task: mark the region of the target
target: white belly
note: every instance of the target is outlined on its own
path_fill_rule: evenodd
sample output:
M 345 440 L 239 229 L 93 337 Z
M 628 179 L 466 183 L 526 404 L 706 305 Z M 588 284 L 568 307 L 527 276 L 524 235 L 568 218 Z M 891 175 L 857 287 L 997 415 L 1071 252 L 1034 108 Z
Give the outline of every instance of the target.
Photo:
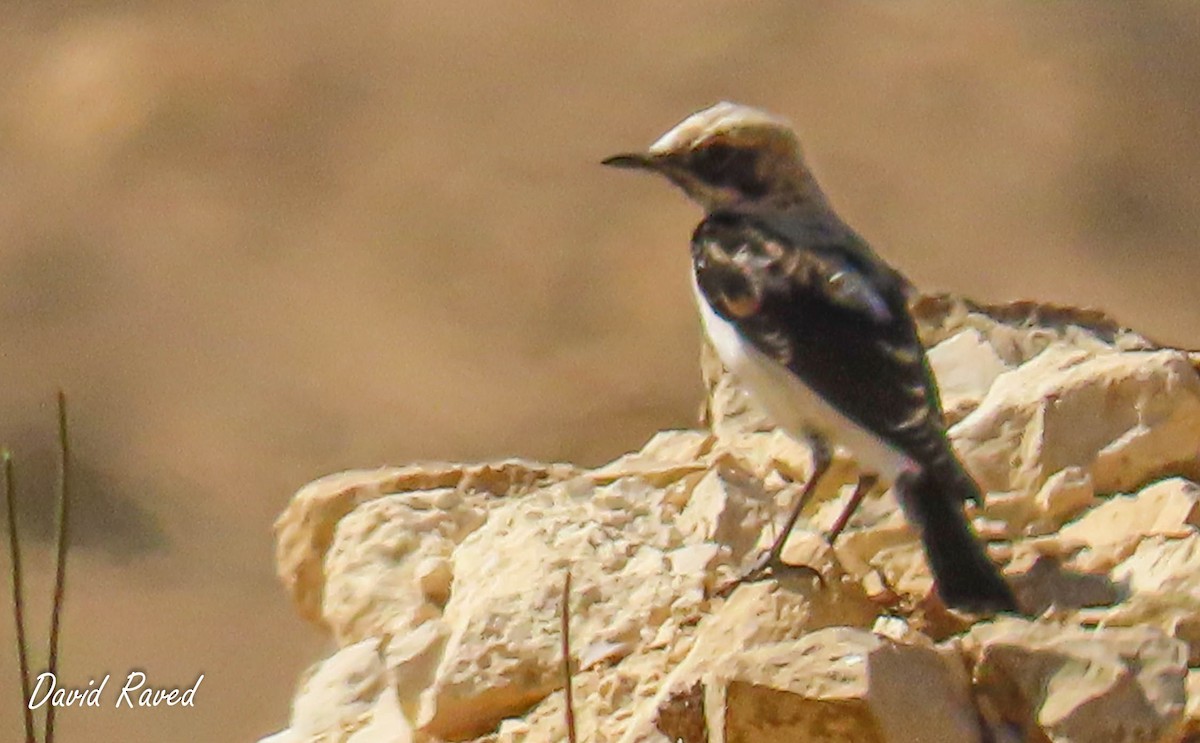
M 764 354 L 743 338 L 734 326 L 716 314 L 693 281 L 693 287 L 705 330 L 726 368 L 735 375 L 754 401 L 780 427 L 799 439 L 812 432 L 819 434 L 829 443 L 846 451 L 867 471 L 877 474 L 889 485 L 909 462 L 907 457 L 846 417 L 824 400 L 785 367 Z

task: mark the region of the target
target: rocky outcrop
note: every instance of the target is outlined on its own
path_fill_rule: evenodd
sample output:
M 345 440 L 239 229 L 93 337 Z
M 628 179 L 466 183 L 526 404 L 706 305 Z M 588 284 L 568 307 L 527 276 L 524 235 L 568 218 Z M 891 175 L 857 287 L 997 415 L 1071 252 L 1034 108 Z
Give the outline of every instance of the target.
M 561 611 L 568 607 L 574 712 L 581 741 L 705 741 L 1179 741 L 1200 731 L 1200 486 L 1200 378 L 1195 354 L 1159 347 L 1097 314 L 1027 303 L 993 307 L 937 296 L 915 306 L 945 401 L 955 447 L 988 493 L 986 506 L 972 515 L 1030 617 L 980 620 L 950 612 L 938 601 L 918 543 L 888 493 L 869 498 L 834 549 L 821 538 L 856 479 L 854 463 L 839 460 L 784 555 L 802 568 L 717 598 L 715 590 L 767 547 L 811 466 L 808 448 L 771 427 L 709 355 L 703 363 L 709 390 L 705 430 L 662 432 L 634 452 L 594 470 L 516 460 L 478 465 L 437 464 L 340 473 L 300 490 L 276 523 L 278 569 L 302 616 L 326 628 L 339 649 L 301 680 L 290 727 L 262 743 L 313 741 L 566 741 Z

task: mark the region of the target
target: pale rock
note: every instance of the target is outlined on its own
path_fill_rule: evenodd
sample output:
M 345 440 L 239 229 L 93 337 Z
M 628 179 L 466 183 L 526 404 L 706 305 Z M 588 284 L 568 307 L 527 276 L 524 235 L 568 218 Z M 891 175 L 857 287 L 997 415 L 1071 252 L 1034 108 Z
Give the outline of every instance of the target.
M 1075 521 L 1064 526 L 1059 533 L 1063 539 L 1083 541 L 1094 551 L 1109 555 L 1113 564 L 1128 557 L 1143 537 L 1152 535 L 1171 536 L 1183 536 L 1194 530 L 1200 520 L 1200 486 L 1182 478 L 1171 478 L 1153 484 L 1132 495 L 1119 495 L 1110 497 Z
M 1066 467 L 1050 476 L 1034 496 L 1034 504 L 1037 516 L 1026 533 L 1034 535 L 1046 534 L 1058 529 L 1065 523 L 1096 504 L 1097 500 L 1091 476 L 1080 467 Z
M 347 646 L 313 669 L 302 683 L 294 701 L 291 723 L 287 731 L 265 739 L 259 743 L 282 743 L 289 740 L 301 741 L 324 740 L 348 743 L 415 743 L 414 731 L 399 708 L 396 694 L 382 659 L 379 640 L 371 639 Z
M 1200 659 L 1200 591 L 1194 486 L 1178 477 L 1199 476 L 1200 403 L 1194 357 L 1162 349 L 1097 313 L 1026 302 L 991 306 L 944 297 L 917 299 L 916 314 L 952 416 L 977 407 L 951 430 L 956 445 L 988 494 L 986 508 L 971 514 L 979 531 L 1010 541 L 988 547 L 1026 608 L 1055 618 L 1057 625 L 1000 620 L 960 637 L 974 619 L 950 612 L 937 600 L 919 541 L 890 496 L 869 498 L 834 550 L 821 537 L 843 506 L 859 471 L 840 452 L 788 543 L 783 559 L 797 568 L 736 589 L 727 600 L 712 599 L 713 591 L 768 546 L 811 471 L 811 446 L 773 427 L 706 348 L 709 431 L 665 431 L 641 448 L 593 471 L 514 460 L 480 464 L 433 464 L 338 474 L 302 488 L 276 523 L 278 571 L 303 617 L 324 625 L 343 648 L 308 676 L 295 700 L 292 725 L 266 741 L 474 741 L 536 743 L 566 740 L 560 620 L 564 575 L 573 573 L 569 603 L 576 717 L 582 742 L 795 740 L 814 720 L 855 740 L 975 740 L 980 719 L 990 741 L 1174 740 L 1182 733 L 1182 658 Z M 1124 495 L 1097 507 L 1096 494 L 1120 491 L 1139 504 L 1103 528 L 1093 513 L 1125 503 Z M 966 690 L 965 657 L 978 662 L 975 705 Z M 916 713 L 945 722 L 946 728 L 913 725 Z M 1152 477 L 1177 477 L 1146 488 Z
M 596 488 L 566 485 L 550 488 L 493 507 L 485 524 L 473 532 L 454 552 L 455 583 L 469 580 L 472 591 L 453 591 L 442 618 L 450 633 L 433 682 L 422 692 L 416 722 L 420 731 L 445 738 L 460 739 L 494 730 L 503 718 L 522 712 L 560 686 L 560 651 L 551 639 L 558 635 L 564 571 L 571 568 L 573 583 L 570 599 L 573 646 L 580 649 L 600 645 L 616 649 L 608 661 L 612 663 L 654 640 L 663 624 L 688 621 L 700 611 L 707 575 L 672 571 L 668 553 L 684 545 L 682 534 L 663 525 L 657 501 L 661 493 L 636 476 Z
M 1157 507 L 1162 509 L 1163 515 L 1161 520 L 1155 524 L 1166 532 L 1172 523 L 1180 530 L 1189 530 L 1185 527 L 1200 528 L 1200 485 L 1182 477 L 1171 477 L 1152 484 L 1142 489 L 1138 494 L 1147 500 L 1147 507 Z
M 1064 562 L 1064 566 L 1070 569 L 1084 573 L 1105 574 L 1109 573 L 1115 566 L 1128 557 L 1127 545 L 1117 544 L 1094 548 L 1090 548 L 1082 543 L 1071 541 L 1071 545 L 1078 545 L 1079 549 L 1077 553 Z
M 769 469 L 763 474 L 768 478 L 772 472 L 776 472 L 789 483 L 807 483 L 813 473 L 813 450 L 810 440 L 796 437 L 779 429 L 776 429 L 766 434 L 749 435 L 743 439 L 735 442 L 743 456 L 761 454 L 765 458 Z M 838 457 L 835 452 L 835 457 L 822 479 L 849 479 L 850 474 L 844 471 L 854 466 L 852 461 L 848 461 L 845 457 Z
M 717 658 L 762 645 L 800 638 L 815 630 L 833 626 L 851 626 L 870 628 L 880 611 L 869 602 L 858 583 L 830 569 L 824 586 L 807 576 L 794 582 L 789 591 L 770 581 L 744 584 L 736 588 L 727 600 L 701 619 L 689 654 L 677 670 L 687 676 L 690 667 L 703 667 Z
M 774 580 L 781 581 L 787 578 L 786 573 L 800 571 L 822 576 L 822 581 L 843 577 L 847 572 L 837 560 L 836 551 L 823 534 L 812 532 L 800 532 L 794 531 L 783 547 L 781 558 L 785 566 L 781 572 L 785 575 L 773 575 Z M 762 556 L 756 554 L 756 560 Z
M 900 596 L 887 582 L 879 570 L 871 568 L 865 571 L 861 580 L 861 584 L 867 597 L 873 604 L 881 606 L 896 606 L 900 601 Z
M 1148 339 L 1124 327 L 1101 311 L 1026 300 L 1019 300 L 1001 304 L 980 303 L 963 297 L 946 294 L 925 294 L 914 298 L 910 306 L 919 325 L 920 334 L 926 345 L 933 346 L 967 329 L 974 329 L 982 334 L 1006 365 L 1015 366 L 1032 359 L 1052 344 L 1060 344 L 1090 351 L 1123 350 L 1150 350 L 1156 348 Z
M 710 459 L 711 467 L 692 488 L 686 505 L 675 522 L 678 529 L 690 540 L 708 540 L 721 545 L 734 563 L 747 564 L 753 561 L 775 541 L 804 485 L 796 482 L 771 492 L 765 489 L 761 480 L 745 468 L 745 460 L 728 454 Z M 815 496 L 818 500 L 836 485 L 837 471 L 821 481 Z M 803 536 L 801 529 L 815 529 L 814 523 L 802 518 L 796 525 L 790 545 Z
M 809 576 L 798 577 L 795 581 L 783 578 L 788 588 L 769 582 L 744 584 L 736 588 L 727 601 L 701 619 L 686 657 L 672 666 L 655 699 L 643 707 L 623 741 L 652 740 L 663 713 L 675 720 L 688 708 L 688 694 L 714 664 L 761 646 L 798 639 L 818 629 L 836 626 L 870 627 L 878 615 L 878 609 L 871 604 L 857 583 L 826 565 L 827 577 L 824 587 Z
M 1086 607 L 1110 606 L 1119 601 L 1122 591 L 1104 574 L 1076 570 L 1055 557 L 1040 555 L 1031 561 L 1029 559 L 1035 552 L 1025 552 L 1006 567 L 1005 574 L 1018 598 L 1020 606 L 1027 612 L 1037 616 L 1051 610 L 1055 615 Z
M 1177 740 L 1183 729 L 1187 649 L 1183 643 L 1149 627 L 1092 630 L 1005 618 L 973 627 L 964 639 L 963 647 L 974 659 L 975 690 L 987 699 L 1011 725 L 1026 729 L 1026 740 L 1046 739 L 1055 743 L 1130 743 Z
M 713 436 L 707 432 L 686 430 L 662 431 L 654 435 L 641 450 L 627 454 L 597 469 L 587 473 L 587 477 L 599 483 L 607 483 L 623 477 L 639 476 L 652 483 L 661 485 L 673 482 L 688 474 L 706 470 L 703 458 L 713 445 Z
M 703 543 L 688 544 L 666 553 L 673 573 L 684 575 L 702 575 L 714 572 L 722 551 L 721 546 L 708 542 Z
M 762 534 L 777 510 L 773 495 L 765 492 L 760 482 L 733 462 L 724 462 L 708 470 L 691 490 L 690 498 L 675 522 L 676 527 L 688 540 L 716 542 L 729 547 L 736 560 L 756 549 Z
M 401 709 L 395 694 L 381 694 L 370 712 L 368 722 L 346 737 L 346 743 L 438 743 L 428 736 L 418 736 L 413 730 L 407 717 Z
M 568 479 L 579 471 L 569 465 L 539 463 L 516 459 L 482 464 L 456 464 L 428 463 L 368 470 L 353 470 L 323 477 L 299 489 L 274 525 L 277 573 L 303 618 L 322 625 L 325 555 L 340 519 L 360 505 L 386 495 L 412 491 L 453 488 L 468 492 L 515 494 L 546 483 Z
M 1079 467 L 1090 474 L 1097 492 L 1129 491 L 1153 476 L 1173 468 L 1195 469 L 1200 459 L 1200 380 L 1185 353 L 1174 350 L 1096 353 L 1056 344 L 1021 366 L 999 376 L 978 408 L 950 430 L 951 436 L 966 465 L 985 490 L 1037 492 L 1051 475 L 1070 466 Z
M 933 578 L 927 564 L 923 550 L 919 542 L 915 540 L 882 549 L 872 558 L 872 564 L 883 576 L 887 585 L 902 595 L 917 599 L 929 596 L 933 591 Z
M 839 538 L 835 548 L 839 561 L 851 573 L 866 581 L 865 590 L 878 600 L 885 601 L 898 595 L 906 596 L 910 603 L 918 602 L 928 597 L 933 592 L 933 579 L 928 567 L 922 546 L 911 526 L 906 521 L 897 509 L 880 523 L 870 527 L 848 531 Z
M 1200 666 L 1200 595 L 1188 593 L 1173 593 L 1140 592 L 1134 594 L 1126 601 L 1118 605 L 1101 609 L 1083 609 L 1075 617 L 1075 621 L 1084 626 L 1113 627 L 1131 627 L 1152 626 L 1185 643 L 1188 648 L 1188 666 Z
M 355 470 L 327 476 L 310 483 L 297 492 L 274 524 L 277 574 L 290 594 L 301 616 L 312 622 L 321 623 L 321 606 L 324 590 L 324 557 L 339 521 L 361 503 L 375 499 L 391 491 L 393 483 L 403 477 L 404 468 L 392 467 L 375 470 Z
M 575 698 L 575 715 L 579 740 L 591 743 L 616 743 L 628 733 L 634 720 L 634 711 L 650 703 L 673 663 L 667 654 L 661 651 L 650 651 L 626 658 L 621 664 L 573 674 L 572 682 Z M 565 694 L 559 689 L 548 696 L 522 717 L 504 720 L 495 734 L 478 739 L 490 743 L 538 743 L 566 741 Z
M 434 606 L 443 606 L 449 598 L 453 578 L 452 563 L 446 556 L 425 557 L 415 566 L 414 575 L 422 596 Z
M 984 539 L 1012 539 L 1030 532 L 1029 526 L 1039 518 L 1039 512 L 1036 500 L 1023 491 L 987 493 L 981 517 L 974 519 L 974 528 Z
M 853 529 L 844 532 L 839 538 L 835 546 L 839 558 L 845 565 L 873 565 L 878 563 L 877 557 L 885 550 L 914 544 L 917 537 L 898 509 L 880 523 L 874 524 L 869 528 Z
M 841 741 L 903 743 L 935 740 L 968 743 L 979 739 L 979 731 L 961 661 L 951 661 L 931 648 L 898 643 L 857 628 L 836 627 L 817 631 L 798 639 L 759 646 L 716 662 L 702 675 L 703 707 L 711 743 L 809 741 Z M 672 739 L 682 738 L 677 730 L 663 729 L 661 716 L 658 727 Z M 913 688 L 920 688 L 920 704 L 913 703 Z
M 873 491 L 864 498 L 848 524 L 849 530 L 869 531 L 869 527 L 873 527 L 896 520 L 904 520 L 899 507 L 890 489 L 881 493 L 882 488 L 877 484 Z M 830 498 L 824 500 L 817 498 L 816 512 L 810 521 L 827 531 L 842 514 L 853 495 L 857 481 L 853 475 L 857 475 L 857 470 L 847 469 L 847 476 L 833 483 L 838 488 Z
M 708 392 L 702 418 L 718 441 L 726 441 L 751 432 L 769 432 L 776 428 L 740 385 L 733 375 L 725 371 L 711 343 L 705 338 L 702 344 L 701 361 L 701 372 Z
M 977 516 L 973 518 L 969 518 L 978 537 L 986 545 L 1012 539 L 1013 537 L 1012 530 L 1007 523 L 1002 520 L 981 516 Z
M 429 621 L 414 627 L 407 624 L 406 619 L 398 619 L 381 638 L 382 656 L 395 686 L 397 701 L 410 720 L 421 702 L 421 694 L 434 683 L 450 634 L 450 627 L 443 621 Z
M 1112 576 L 1115 581 L 1124 582 L 1131 592 L 1187 593 L 1200 596 L 1200 535 L 1192 534 L 1183 538 L 1172 539 L 1160 536 L 1153 536 L 1142 540 L 1131 556 L 1114 568 Z
M 465 537 L 485 522 L 486 507 L 481 497 L 467 497 L 455 490 L 443 489 L 384 496 L 363 504 L 341 519 L 326 554 L 325 567 L 326 574 L 322 618 L 339 642 L 345 644 L 376 635 L 399 620 L 413 627 L 439 617 L 450 594 L 451 573 L 450 556 Z
M 918 645 L 923 647 L 934 648 L 936 643 L 931 638 L 915 629 L 909 621 L 903 617 L 891 615 L 878 617 L 872 629 L 874 634 L 900 644 L 913 645 Z
M 928 350 L 928 358 L 938 383 L 944 411 L 949 422 L 956 422 L 977 407 L 996 378 L 1008 369 L 991 344 L 987 342 L 978 329 L 969 328 L 940 342 Z
M 1014 570 L 1028 570 L 1037 562 L 1047 558 L 1061 563 L 1069 560 L 1087 546 L 1082 543 L 1062 540 L 1056 534 L 1017 540 L 1011 543 L 1005 553 L 1003 561 L 1007 568 Z M 990 548 L 988 554 L 993 554 Z
M 1192 660 L 1200 661 L 1200 535 L 1192 534 L 1179 540 L 1156 536 L 1143 539 L 1130 557 L 1112 570 L 1113 580 L 1123 583 L 1132 594 L 1126 603 L 1103 616 L 1100 621 L 1105 624 L 1124 624 L 1136 621 L 1143 624 L 1151 624 L 1188 643 Z
M 806 482 L 812 472 L 812 449 L 807 441 L 797 439 L 781 430 L 775 429 L 768 431 L 741 433 L 721 440 L 714 446 L 710 460 L 716 457 L 729 457 L 735 459 L 738 466 L 764 481 L 777 476 L 781 483 Z

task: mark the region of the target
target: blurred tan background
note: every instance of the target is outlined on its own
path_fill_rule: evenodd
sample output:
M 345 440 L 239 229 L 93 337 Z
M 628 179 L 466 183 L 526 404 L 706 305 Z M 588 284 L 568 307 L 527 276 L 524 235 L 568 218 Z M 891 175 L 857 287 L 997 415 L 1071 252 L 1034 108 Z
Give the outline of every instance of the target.
M 17 452 L 29 546 L 31 615 L 40 649 L 50 584 L 48 499 L 53 480 L 53 391 L 60 385 L 70 393 L 80 476 L 61 680 L 75 686 L 111 671 L 105 708 L 63 711 L 60 741 L 248 741 L 283 726 L 298 673 L 323 652 L 323 639 L 295 618 L 273 575 L 270 523 L 297 486 L 336 469 L 412 461 L 520 456 L 598 463 L 638 445 L 658 428 L 690 425 L 698 402 L 697 332 L 687 285 L 687 239 L 699 214 L 662 183 L 597 167 L 602 156 L 647 144 L 688 112 L 726 97 L 790 116 L 836 205 L 882 252 L 923 287 L 996 300 L 1031 298 L 1098 306 L 1164 342 L 1200 346 L 1197 233 L 1200 229 L 1200 7 L 1189 0 L 1134 3 L 932 2 L 607 2 L 591 5 L 532 0 L 446 4 L 407 2 L 38 2 L 4 2 L 0 44 L 0 438 Z M 136 667 L 160 685 L 188 685 L 205 672 L 194 709 L 111 710 L 122 677 Z M 15 657 L 0 657 L 0 731 L 19 729 Z M 4 617 L 0 645 L 11 653 L 12 627 Z

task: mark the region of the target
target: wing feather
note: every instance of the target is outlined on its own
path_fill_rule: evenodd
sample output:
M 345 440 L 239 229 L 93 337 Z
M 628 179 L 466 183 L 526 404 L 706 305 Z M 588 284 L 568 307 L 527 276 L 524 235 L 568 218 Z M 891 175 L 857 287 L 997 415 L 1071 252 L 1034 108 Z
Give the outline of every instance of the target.
M 922 464 L 950 455 L 936 385 L 907 304 L 908 284 L 901 276 L 873 256 L 864 245 L 828 244 L 796 245 L 751 216 L 718 213 L 703 221 L 693 238 L 693 259 L 700 290 L 717 313 L 735 325 L 742 335 L 766 355 L 785 366 L 846 417 L 878 435 Z

